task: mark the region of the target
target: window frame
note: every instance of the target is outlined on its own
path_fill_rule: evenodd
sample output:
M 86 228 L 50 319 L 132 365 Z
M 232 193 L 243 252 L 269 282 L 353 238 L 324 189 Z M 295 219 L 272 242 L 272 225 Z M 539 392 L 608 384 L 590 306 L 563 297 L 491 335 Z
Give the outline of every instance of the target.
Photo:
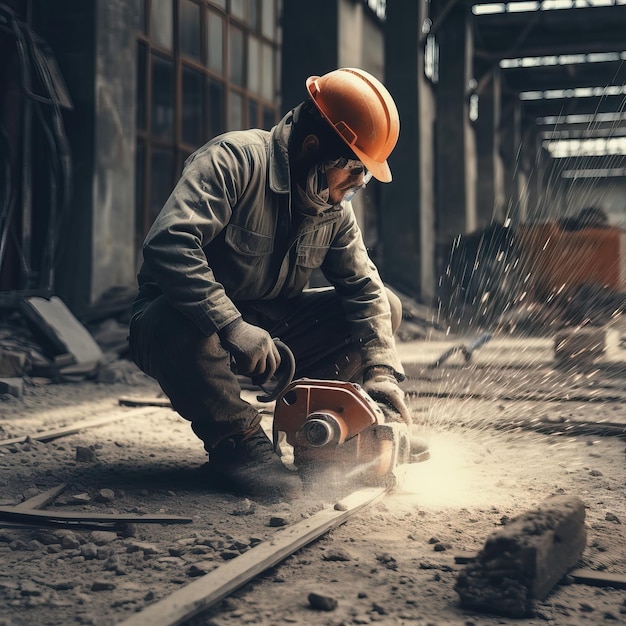
M 184 55 L 181 50 L 181 0 L 171 0 L 172 14 L 172 49 L 155 42 L 151 33 L 153 4 L 158 0 L 137 0 L 137 11 L 143 18 L 136 36 L 138 68 L 137 90 L 144 90 L 136 99 L 137 108 L 142 102 L 145 110 L 137 112 L 137 120 L 143 120 L 143 128 L 138 123 L 136 130 L 137 158 L 136 185 L 136 213 L 137 245 L 140 246 L 154 218 L 151 163 L 154 150 L 170 150 L 173 156 L 174 171 L 168 173 L 174 182 L 181 171 L 185 158 L 213 136 L 231 129 L 228 123 L 232 106 L 230 94 L 236 94 L 241 98 L 242 128 L 266 128 L 276 123 L 279 117 L 278 84 L 280 73 L 280 27 L 279 21 L 280 0 L 243 0 L 244 16 L 240 19 L 230 13 L 231 0 L 187 0 L 199 7 L 200 21 L 200 59 Z M 167 139 L 154 136 L 152 130 L 152 115 L 154 88 L 152 77 L 154 57 L 169 59 L 173 62 L 174 80 L 173 117 L 173 136 Z M 187 70 L 199 73 L 202 78 L 200 114 L 202 132 L 197 142 L 189 143 L 183 132 L 183 77 Z M 273 54 L 271 100 L 267 99 L 268 91 L 263 95 L 263 76 L 258 81 L 259 93 L 249 90 L 248 43 L 250 37 L 257 38 L 260 49 L 264 45 L 270 46 Z M 209 11 L 222 19 L 222 73 L 209 67 L 208 20 Z M 243 30 L 243 84 L 238 85 L 230 81 L 230 37 L 232 28 Z M 272 2 L 275 19 L 274 40 L 263 33 L 263 15 L 265 2 Z M 221 128 L 212 128 L 216 116 L 211 104 L 214 93 L 210 80 L 221 86 Z M 249 24 L 250 3 L 256 5 L 256 24 Z M 144 64 L 139 63 L 140 49 L 144 50 Z M 250 119 L 251 110 L 256 110 L 256 119 Z M 138 75 L 143 66 L 144 76 Z M 260 60 L 256 70 L 262 66 Z

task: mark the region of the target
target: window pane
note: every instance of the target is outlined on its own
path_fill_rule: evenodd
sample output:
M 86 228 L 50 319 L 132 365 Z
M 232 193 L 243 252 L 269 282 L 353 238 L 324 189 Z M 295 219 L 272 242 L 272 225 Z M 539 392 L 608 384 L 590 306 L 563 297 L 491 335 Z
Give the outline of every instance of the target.
M 261 0 L 262 6 L 262 33 L 266 38 L 275 39 L 276 33 L 275 0 Z
M 172 0 L 152 0 L 151 23 L 151 38 L 155 43 L 171 50 L 173 46 L 173 17 Z
M 245 16 L 245 11 L 244 0 L 231 0 L 230 7 L 230 11 L 232 15 L 238 18 L 243 20 Z
M 214 4 L 219 6 L 223 9 L 225 9 L 226 5 L 226 0 L 209 0 Z
M 248 37 L 248 59 L 247 86 L 249 90 L 257 94 L 260 94 L 260 75 L 259 71 L 260 51 L 260 44 L 258 39 L 254 37 Z
M 262 68 L 261 91 L 263 98 L 273 101 L 275 96 L 274 81 L 274 62 L 273 48 L 269 45 L 262 45 Z
M 207 67 L 223 75 L 223 21 L 222 17 L 209 11 L 208 13 L 207 28 Z
M 248 8 L 247 21 L 251 28 L 256 31 L 258 27 L 258 0 L 247 0 Z
M 201 60 L 201 41 L 200 18 L 200 6 L 188 0 L 180 0 L 179 34 L 180 38 L 180 47 L 181 53 L 198 60 Z
M 228 130 L 241 130 L 243 127 L 243 97 L 238 93 L 230 91 L 229 96 L 228 119 Z
M 262 127 L 267 130 L 269 130 L 276 124 L 275 118 L 275 114 L 274 110 L 264 107 L 263 112 L 263 122 Z
M 172 61 L 164 59 L 156 55 L 152 55 L 152 105 L 151 109 L 152 117 L 151 129 L 154 137 L 163 139 L 172 140 L 174 129 L 174 66 Z
M 224 87 L 221 82 L 208 79 L 209 97 L 209 137 L 215 137 L 225 131 L 224 110 Z
M 147 55 L 146 46 L 139 42 L 137 53 L 137 68 L 136 101 L 136 121 L 137 129 L 146 130 L 146 77 Z
M 183 142 L 194 146 L 198 146 L 202 144 L 204 139 L 203 128 L 203 112 L 204 108 L 203 87 L 203 75 L 199 72 L 183 66 L 182 120 L 182 136 Z
M 248 105 L 248 127 L 253 128 L 258 128 L 258 123 L 257 119 L 258 115 L 258 106 L 257 102 L 253 100 L 249 100 Z
M 244 86 L 244 32 L 238 28 L 230 27 L 229 50 L 229 56 L 230 66 L 229 75 L 230 81 L 239 86 Z
M 150 178 L 149 222 L 152 223 L 160 211 L 173 189 L 174 181 L 174 171 L 175 159 L 174 154 L 171 150 L 153 147 L 152 152 Z
M 138 18 L 137 24 L 138 28 L 141 33 L 146 33 L 146 21 L 145 4 L 146 0 L 136 0 L 136 7 Z

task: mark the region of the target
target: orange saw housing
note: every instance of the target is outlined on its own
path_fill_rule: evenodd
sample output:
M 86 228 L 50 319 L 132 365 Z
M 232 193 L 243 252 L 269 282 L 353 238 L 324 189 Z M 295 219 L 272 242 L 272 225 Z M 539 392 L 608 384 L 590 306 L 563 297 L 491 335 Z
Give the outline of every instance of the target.
M 377 482 L 390 475 L 397 464 L 408 462 L 410 454 L 410 446 L 407 426 L 402 423 L 384 423 L 384 415 L 379 407 L 358 384 L 349 382 L 311 379 L 303 378 L 289 384 L 276 401 L 273 426 L 274 444 L 277 448 L 280 432 L 285 433 L 287 442 L 293 447 L 295 464 L 300 469 L 309 470 L 322 469 L 329 464 L 346 473 L 358 468 L 361 474 L 371 477 Z

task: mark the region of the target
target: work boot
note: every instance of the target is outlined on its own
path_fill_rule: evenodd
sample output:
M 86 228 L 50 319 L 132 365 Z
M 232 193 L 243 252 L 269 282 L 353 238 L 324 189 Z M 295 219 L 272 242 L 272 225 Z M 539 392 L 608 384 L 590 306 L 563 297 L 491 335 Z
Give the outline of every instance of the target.
M 272 443 L 259 424 L 248 431 L 231 436 L 219 442 L 213 449 L 209 450 L 209 469 L 224 483 L 227 488 L 247 496 L 271 499 L 293 499 L 302 495 L 303 485 L 297 473 L 288 469 L 276 453 Z

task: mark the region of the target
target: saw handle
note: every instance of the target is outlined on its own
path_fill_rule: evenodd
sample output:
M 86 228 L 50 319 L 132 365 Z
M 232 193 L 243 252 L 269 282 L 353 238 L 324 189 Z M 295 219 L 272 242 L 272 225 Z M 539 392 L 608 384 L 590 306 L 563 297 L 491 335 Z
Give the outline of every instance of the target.
M 276 373 L 273 378 L 277 379 L 275 386 L 271 391 L 266 390 L 264 386 L 260 384 L 260 388 L 266 393 L 263 395 L 257 395 L 258 402 L 267 403 L 272 402 L 278 398 L 289 385 L 292 381 L 294 376 L 296 367 L 294 355 L 290 348 L 278 338 L 273 339 L 281 357 L 281 362 Z

